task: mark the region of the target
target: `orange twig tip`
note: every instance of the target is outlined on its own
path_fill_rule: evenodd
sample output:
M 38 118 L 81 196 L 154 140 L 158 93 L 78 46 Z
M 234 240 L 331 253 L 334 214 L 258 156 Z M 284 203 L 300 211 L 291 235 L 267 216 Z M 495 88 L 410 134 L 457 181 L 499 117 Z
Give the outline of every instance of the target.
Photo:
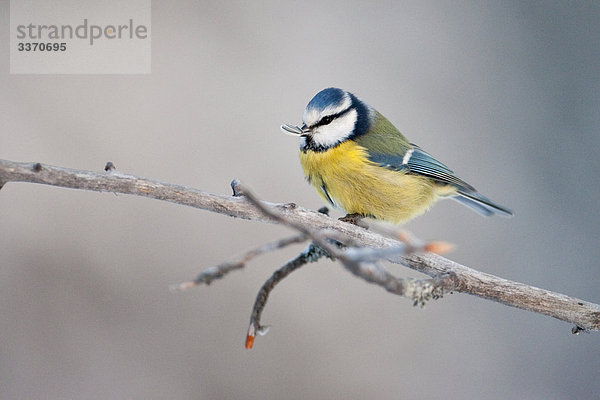
M 255 338 L 256 329 L 253 322 L 252 320 L 248 328 L 245 346 L 246 349 L 252 349 Z
M 251 349 L 253 347 L 254 339 L 255 341 L 255 336 L 249 335 L 247 335 L 245 344 L 245 348 L 247 349 Z
M 438 254 L 444 254 L 449 252 L 453 250 L 455 246 L 451 243 L 445 242 L 430 242 L 425 245 L 424 248 L 426 251 Z

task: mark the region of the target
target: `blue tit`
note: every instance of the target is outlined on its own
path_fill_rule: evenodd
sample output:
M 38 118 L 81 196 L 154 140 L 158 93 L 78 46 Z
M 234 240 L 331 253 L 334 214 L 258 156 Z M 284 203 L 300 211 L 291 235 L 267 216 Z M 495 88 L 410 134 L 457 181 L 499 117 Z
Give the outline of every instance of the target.
M 303 115 L 302 127 L 285 124 L 280 127 L 284 132 L 300 136 L 300 161 L 306 177 L 325 201 L 349 214 L 356 214 L 397 224 L 405 222 L 425 212 L 439 199 L 452 198 L 485 216 L 497 215 L 512 216 L 513 212 L 482 195 L 473 187 L 455 175 L 449 168 L 416 145 L 409 142 L 392 123 L 376 110 L 359 99 L 353 94 L 338 88 L 328 88 L 317 93 L 307 105 Z

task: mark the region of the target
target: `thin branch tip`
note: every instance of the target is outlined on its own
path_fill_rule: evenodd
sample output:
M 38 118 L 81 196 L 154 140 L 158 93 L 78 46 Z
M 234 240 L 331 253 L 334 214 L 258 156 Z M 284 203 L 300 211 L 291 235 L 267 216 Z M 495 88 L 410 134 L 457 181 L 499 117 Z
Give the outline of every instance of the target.
M 573 335 L 578 335 L 583 332 L 587 332 L 586 331 L 585 329 L 578 326 L 574 326 L 571 331 Z
M 329 208 L 325 206 L 322 207 L 317 210 L 317 211 L 322 214 L 329 216 L 329 212 L 330 212 Z
M 231 194 L 235 197 L 239 197 L 243 195 L 241 188 L 241 182 L 237 179 L 233 179 L 230 184 L 233 194 Z
M 237 270 L 244 268 L 248 262 L 260 255 L 280 249 L 288 246 L 306 241 L 306 235 L 297 235 L 270 242 L 252 249 L 230 261 L 224 262 L 218 265 L 210 267 L 201 272 L 193 281 L 189 281 L 178 284 L 171 285 L 171 290 L 176 292 L 190 289 L 204 284 L 209 285 L 216 280 L 221 279 L 231 272 Z
M 245 342 L 245 347 L 246 349 L 250 349 L 253 347 L 256 334 L 256 328 L 253 322 L 251 321 L 249 326 L 248 329 Z
M 109 161 L 105 164 L 104 171 L 107 172 L 111 172 L 117 169 L 113 162 Z
M 174 292 L 178 292 L 185 291 L 194 287 L 195 287 L 199 285 L 194 281 L 186 281 L 188 282 L 184 282 L 177 284 L 173 284 L 169 286 L 170 291 Z

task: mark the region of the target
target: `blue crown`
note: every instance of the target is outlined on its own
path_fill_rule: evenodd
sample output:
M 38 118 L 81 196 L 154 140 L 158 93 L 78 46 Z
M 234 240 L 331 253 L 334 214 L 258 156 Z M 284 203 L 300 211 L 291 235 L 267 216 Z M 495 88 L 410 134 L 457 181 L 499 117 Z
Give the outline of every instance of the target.
M 345 91 L 338 88 L 327 88 L 322 90 L 314 96 L 308 104 L 306 108 L 309 109 L 315 109 L 319 111 L 323 110 L 327 107 L 332 105 L 341 104 L 344 99 L 345 95 Z

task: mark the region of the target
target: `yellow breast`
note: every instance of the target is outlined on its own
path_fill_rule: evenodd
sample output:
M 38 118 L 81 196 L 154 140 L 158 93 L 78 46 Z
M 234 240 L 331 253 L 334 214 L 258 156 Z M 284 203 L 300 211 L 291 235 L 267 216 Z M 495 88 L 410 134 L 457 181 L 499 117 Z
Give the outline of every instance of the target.
M 442 186 L 424 177 L 412 174 L 407 174 L 403 171 L 396 171 L 379 166 L 368 159 L 367 150 L 350 139 L 341 144 L 324 152 L 300 151 L 300 160 L 306 177 L 326 201 L 330 201 L 350 214 L 356 213 L 395 223 L 404 222 L 426 211 L 439 197 L 453 194 L 457 190 L 447 185 Z

